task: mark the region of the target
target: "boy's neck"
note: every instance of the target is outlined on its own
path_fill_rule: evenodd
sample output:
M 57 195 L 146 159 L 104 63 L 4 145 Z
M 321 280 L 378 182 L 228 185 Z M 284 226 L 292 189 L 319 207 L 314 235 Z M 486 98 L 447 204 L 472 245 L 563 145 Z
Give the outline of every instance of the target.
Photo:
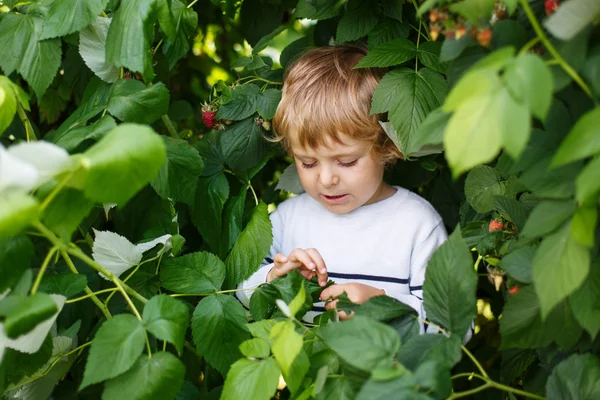
M 373 204 L 384 200 L 394 195 L 397 191 L 397 189 L 383 181 L 382 181 L 380 185 L 377 189 L 373 196 L 363 205 Z

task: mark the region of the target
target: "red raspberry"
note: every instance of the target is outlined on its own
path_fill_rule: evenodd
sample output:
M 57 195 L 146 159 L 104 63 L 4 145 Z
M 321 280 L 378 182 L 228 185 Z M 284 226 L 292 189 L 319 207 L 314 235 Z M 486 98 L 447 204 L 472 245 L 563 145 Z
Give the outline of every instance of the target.
M 560 4 L 559 0 L 546 0 L 544 4 L 546 13 L 549 16 L 553 14 L 559 6 Z
M 515 295 L 520 289 L 521 288 L 517 285 L 515 285 L 509 289 L 509 294 L 511 295 Z
M 504 224 L 500 221 L 495 219 L 491 221 L 490 221 L 488 229 L 489 232 L 492 232 L 498 230 L 503 230 L 504 226 Z
M 216 111 L 203 111 L 202 114 L 202 119 L 207 128 L 211 128 L 211 129 L 215 127 L 215 119 Z
M 477 40 L 481 46 L 486 47 L 490 45 L 492 40 L 492 33 L 491 29 L 487 28 L 477 32 L 476 36 Z

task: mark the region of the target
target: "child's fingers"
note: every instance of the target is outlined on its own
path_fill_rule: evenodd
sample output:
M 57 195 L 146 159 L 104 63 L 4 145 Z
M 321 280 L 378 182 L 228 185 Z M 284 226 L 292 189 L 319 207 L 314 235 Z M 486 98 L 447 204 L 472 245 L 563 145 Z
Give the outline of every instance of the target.
M 273 260 L 275 264 L 283 264 L 287 262 L 288 260 L 288 259 L 285 255 L 281 253 L 277 253 L 274 257 Z
M 315 270 L 317 267 L 316 263 L 312 259 L 310 255 L 303 249 L 294 249 L 288 258 L 289 262 L 297 262 L 305 266 L 309 270 Z
M 306 249 L 306 251 L 310 256 L 313 261 L 317 266 L 316 271 L 318 279 L 320 286 L 325 286 L 328 278 L 326 266 L 324 261 L 322 257 L 318 251 L 314 248 Z

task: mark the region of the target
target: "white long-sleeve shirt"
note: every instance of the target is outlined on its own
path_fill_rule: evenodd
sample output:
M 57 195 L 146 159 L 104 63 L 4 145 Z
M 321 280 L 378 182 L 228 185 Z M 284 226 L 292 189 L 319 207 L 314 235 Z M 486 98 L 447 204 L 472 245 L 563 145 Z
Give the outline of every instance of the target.
M 414 308 L 421 318 L 425 318 L 422 287 L 428 260 L 436 249 L 446 240 L 447 236 L 441 217 L 425 199 L 401 187 L 395 187 L 398 191 L 389 198 L 373 204 L 362 206 L 348 213 L 339 215 L 330 212 L 325 207 L 305 193 L 285 201 L 270 215 L 273 228 L 273 241 L 269 254 L 257 272 L 240 285 L 240 289 L 255 287 L 264 282 L 269 271 L 273 266 L 272 259 L 275 254 L 282 253 L 287 256 L 296 248 L 314 248 L 318 250 L 326 264 L 329 279 L 338 284 L 357 282 L 385 290 L 388 295 Z M 324 303 L 317 303 L 303 319 L 310 321 L 324 310 Z M 237 297 L 245 306 L 249 307 L 251 291 L 236 292 Z

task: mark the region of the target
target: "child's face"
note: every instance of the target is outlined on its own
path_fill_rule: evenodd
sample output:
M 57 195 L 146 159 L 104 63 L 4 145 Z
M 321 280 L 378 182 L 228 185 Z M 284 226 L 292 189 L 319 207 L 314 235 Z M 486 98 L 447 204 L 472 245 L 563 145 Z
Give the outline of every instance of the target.
M 370 142 L 353 140 L 346 136 L 342 135 L 343 144 L 329 140 L 326 146 L 321 146 L 317 148 L 305 148 L 293 143 L 290 150 L 294 156 L 301 183 L 307 193 L 333 213 L 340 214 L 349 212 L 363 205 L 374 203 L 382 199 L 384 165 L 380 163 L 373 151 Z

